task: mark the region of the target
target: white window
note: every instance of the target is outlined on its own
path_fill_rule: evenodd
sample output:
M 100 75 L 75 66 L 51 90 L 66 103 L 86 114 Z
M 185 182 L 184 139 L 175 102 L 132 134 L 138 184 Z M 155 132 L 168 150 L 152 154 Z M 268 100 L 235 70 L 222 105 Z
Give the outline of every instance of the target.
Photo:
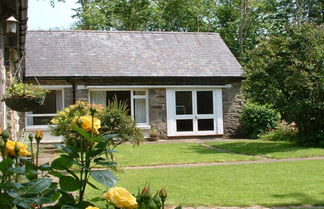
M 61 111 L 64 107 L 64 90 L 62 89 L 51 89 L 49 93 L 46 96 L 44 103 L 41 107 L 36 110 L 32 112 L 27 112 L 26 117 L 26 127 L 29 128 L 33 127 L 37 128 L 42 127 L 46 128 L 47 126 L 50 122 L 52 118 L 56 115 L 58 111 Z
M 123 101 L 128 107 L 128 114 L 132 116 L 132 117 L 138 125 L 148 125 L 149 121 L 148 116 L 148 94 L 147 90 L 110 90 L 106 91 L 98 90 L 90 90 L 89 99 L 90 103 L 93 104 L 102 104 L 106 106 L 107 104 L 115 98 L 119 101 Z

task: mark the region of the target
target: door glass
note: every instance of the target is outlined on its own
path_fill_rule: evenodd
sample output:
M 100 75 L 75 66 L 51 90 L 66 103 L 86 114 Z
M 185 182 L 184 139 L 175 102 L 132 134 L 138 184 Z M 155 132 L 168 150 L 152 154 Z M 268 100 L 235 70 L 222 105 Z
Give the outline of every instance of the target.
M 176 101 L 176 114 L 179 115 L 185 115 L 192 114 L 192 92 L 190 91 L 177 91 L 176 93 L 175 91 Z
M 211 91 L 197 91 L 197 113 L 200 114 L 213 114 L 213 92 Z
M 213 131 L 214 129 L 214 119 L 198 119 L 198 131 Z
M 177 120 L 176 122 L 177 132 L 193 131 L 193 120 L 191 119 L 186 119 L 184 120 Z

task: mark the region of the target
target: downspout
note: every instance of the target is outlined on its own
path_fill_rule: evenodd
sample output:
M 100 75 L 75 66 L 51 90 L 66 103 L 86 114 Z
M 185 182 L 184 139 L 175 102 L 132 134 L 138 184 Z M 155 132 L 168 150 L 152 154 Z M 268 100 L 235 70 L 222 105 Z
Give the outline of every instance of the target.
M 74 82 L 72 82 L 72 92 L 73 104 L 77 103 L 76 102 L 76 86 Z

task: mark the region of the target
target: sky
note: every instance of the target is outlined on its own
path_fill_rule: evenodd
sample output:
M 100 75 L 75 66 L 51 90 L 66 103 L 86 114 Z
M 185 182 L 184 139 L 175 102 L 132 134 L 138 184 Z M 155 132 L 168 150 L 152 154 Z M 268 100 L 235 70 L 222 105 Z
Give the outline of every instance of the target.
M 50 5 L 50 0 L 29 0 L 28 17 L 28 30 L 46 30 L 65 29 L 69 29 L 71 25 L 75 20 L 71 17 L 75 12 L 71 9 L 78 7 L 75 0 L 65 0 L 65 3 L 60 2 L 56 2 L 54 8 Z

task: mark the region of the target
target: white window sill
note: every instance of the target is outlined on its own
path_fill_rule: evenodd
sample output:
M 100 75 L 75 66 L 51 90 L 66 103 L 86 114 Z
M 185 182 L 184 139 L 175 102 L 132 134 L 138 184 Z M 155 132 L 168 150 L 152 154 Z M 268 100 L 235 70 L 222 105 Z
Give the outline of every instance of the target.
M 143 130 L 146 130 L 151 129 L 151 126 L 147 124 L 136 124 L 137 127 Z
M 34 131 L 41 130 L 45 131 L 50 130 L 49 125 L 35 125 L 33 126 L 28 126 L 26 127 L 26 131 Z M 137 124 L 136 126 L 141 129 L 143 130 L 147 130 L 151 129 L 151 126 L 147 124 Z M 51 126 L 53 126 L 52 124 Z
M 26 131 L 34 131 L 41 130 L 45 131 L 50 130 L 49 125 L 31 125 L 26 127 Z

